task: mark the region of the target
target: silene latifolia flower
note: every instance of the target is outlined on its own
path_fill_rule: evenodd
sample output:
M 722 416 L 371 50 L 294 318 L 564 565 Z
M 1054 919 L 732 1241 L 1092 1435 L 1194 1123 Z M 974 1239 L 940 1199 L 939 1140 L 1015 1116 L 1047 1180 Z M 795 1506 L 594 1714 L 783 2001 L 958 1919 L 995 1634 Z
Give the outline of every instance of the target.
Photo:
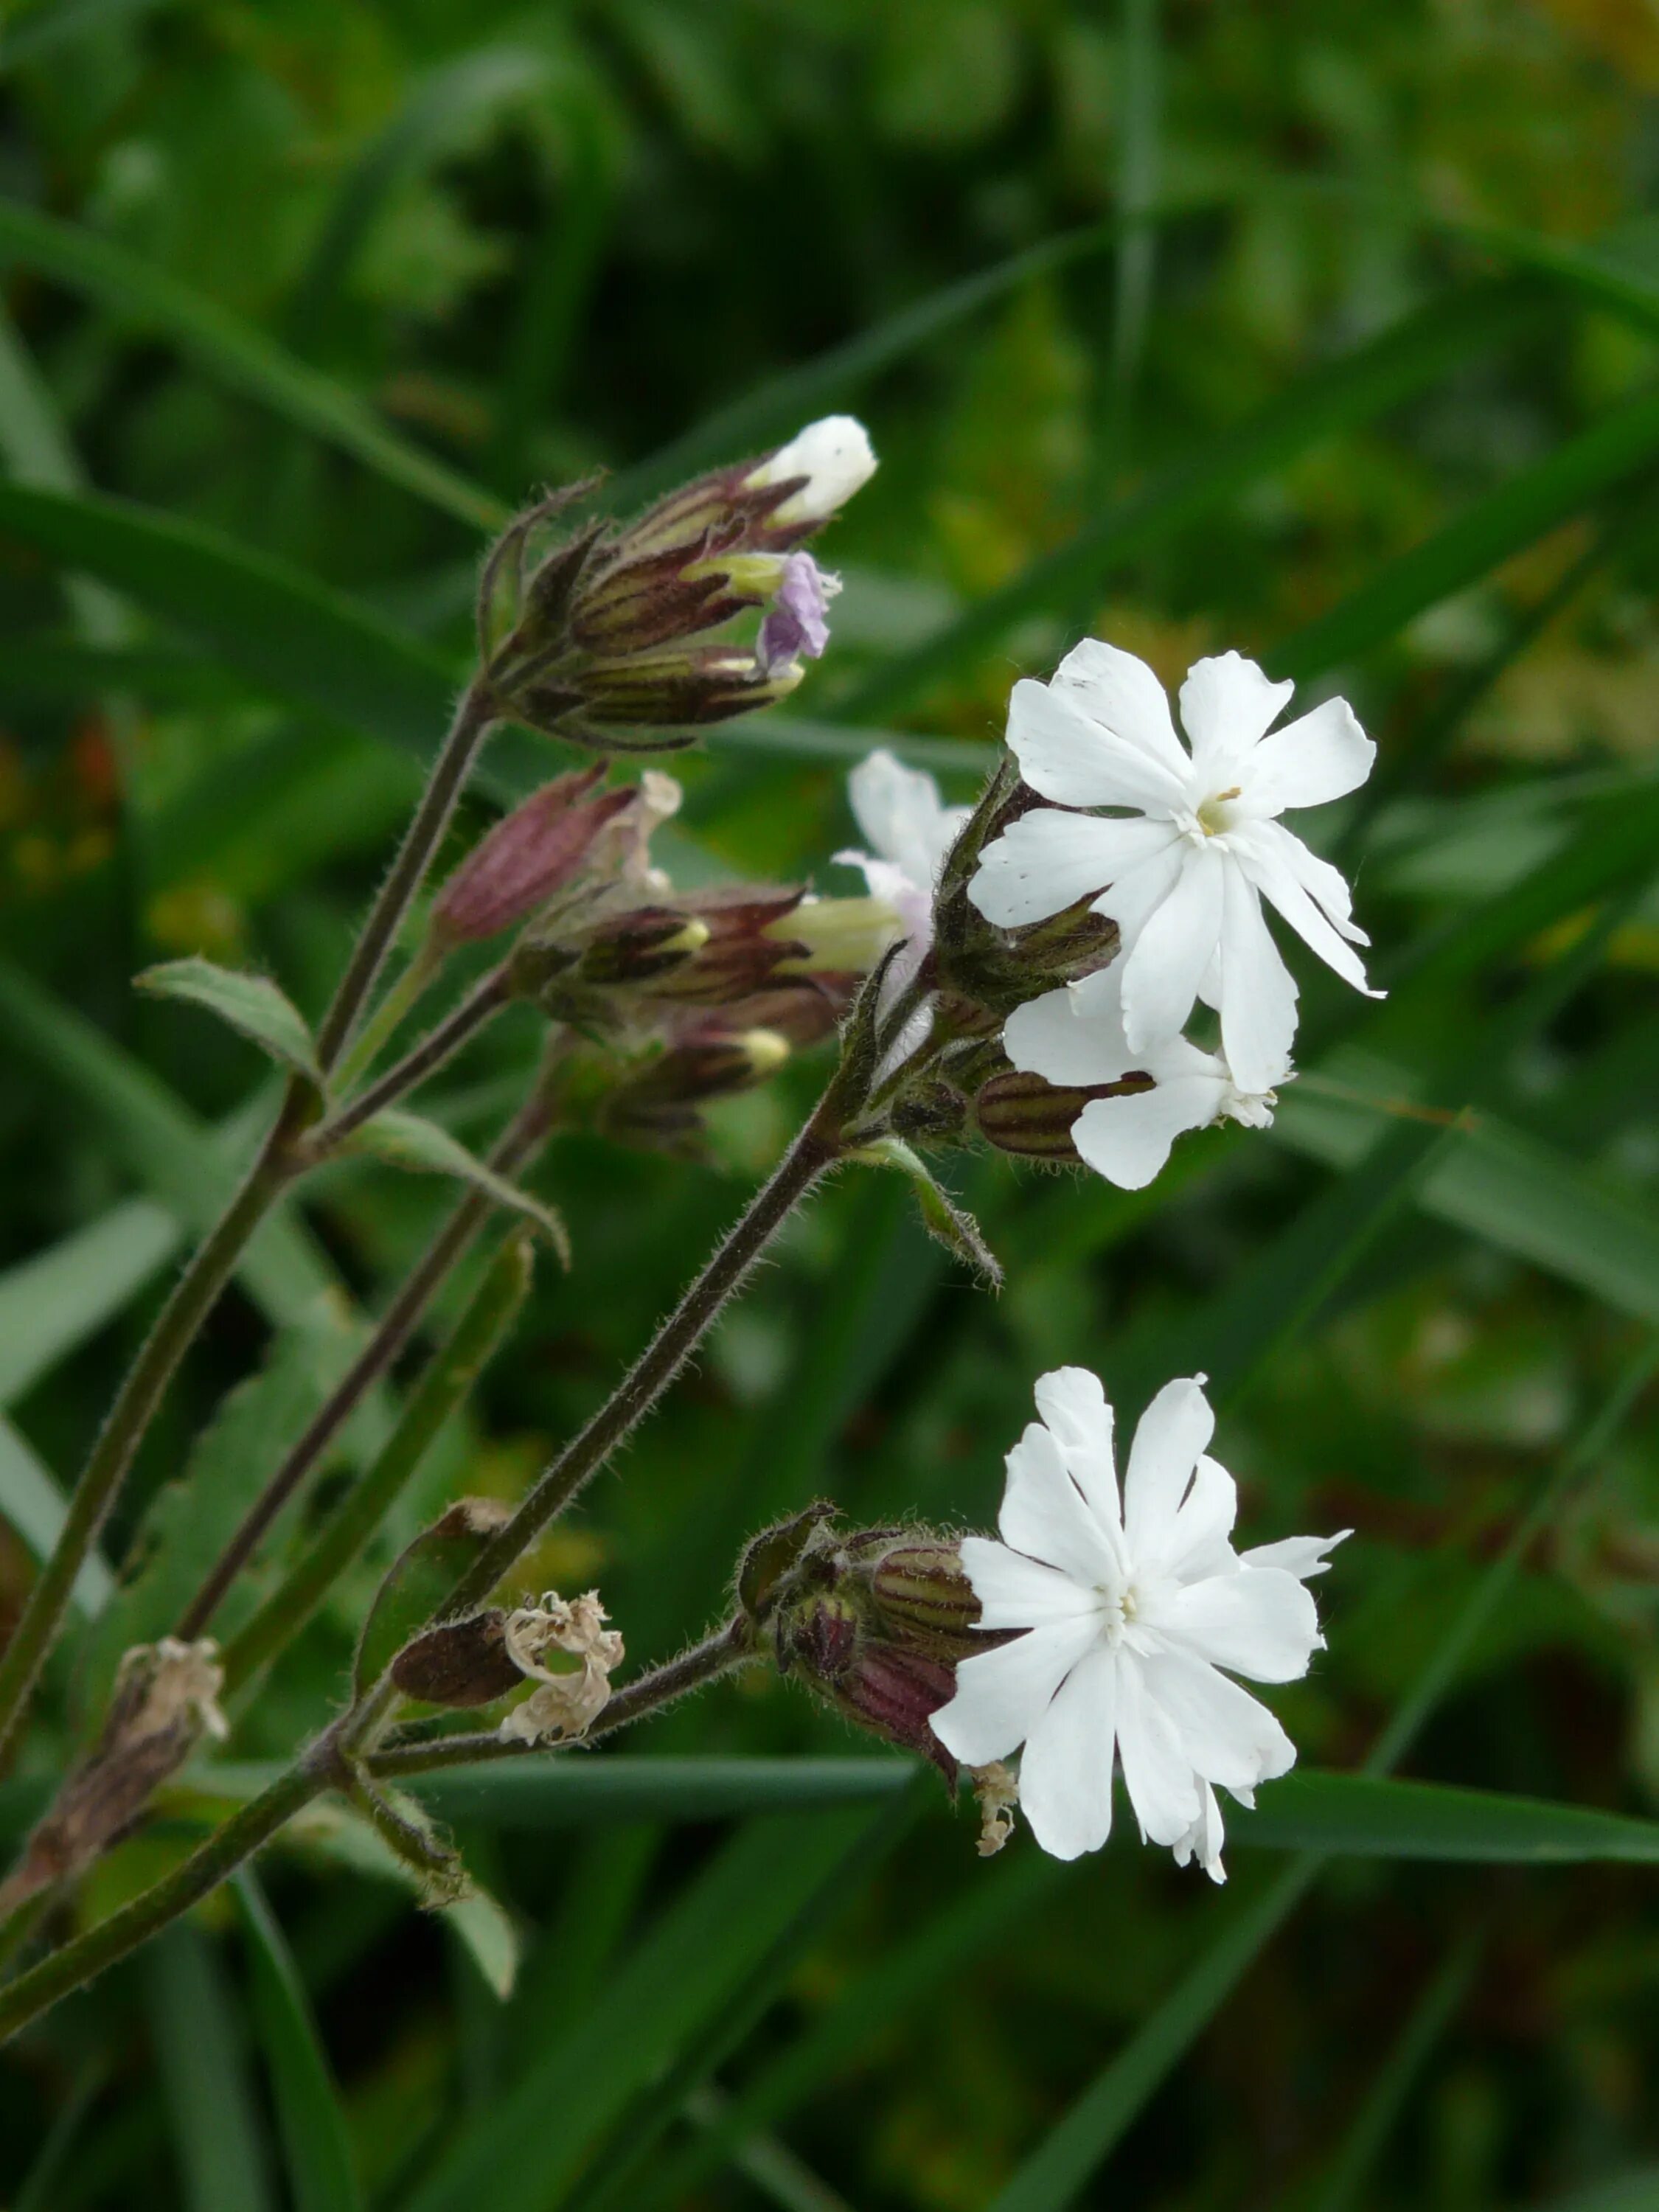
M 1347 884 L 1278 820 L 1284 811 L 1322 804 L 1352 792 L 1367 777 L 1376 752 L 1345 701 L 1333 698 L 1279 729 L 1272 727 L 1293 693 L 1234 652 L 1198 661 L 1188 672 L 1179 701 L 1191 750 L 1177 738 L 1164 691 L 1150 668 L 1127 652 L 1091 639 L 1067 654 L 1050 684 L 1024 679 L 1013 688 L 1006 738 L 1027 786 L 1054 804 L 1023 813 L 985 851 L 969 894 L 981 913 L 1002 927 L 1033 922 L 1087 897 L 1121 933 L 1121 1023 L 1132 1054 L 1180 1036 L 1197 998 L 1218 1010 L 1229 1080 L 1241 1096 L 1262 1097 L 1284 1076 L 1296 1027 L 1297 989 L 1261 911 L 1264 898 L 1335 972 L 1359 990 L 1369 988 L 1355 946 L 1369 941 L 1353 921 Z
M 945 858 L 972 814 L 970 806 L 945 805 L 932 775 L 907 767 L 883 748 L 869 755 L 848 776 L 848 798 L 853 815 L 870 849 L 844 849 L 834 856 L 836 862 L 862 871 L 871 896 L 891 918 L 887 943 L 905 942 L 886 979 L 887 992 L 893 996 L 916 976 L 932 945 L 934 894 Z
M 932 1717 L 933 1730 L 957 1760 L 978 1768 L 1024 1746 L 1018 1778 L 1020 1805 L 1041 1847 L 1066 1860 L 1101 1847 L 1110 1832 L 1114 1771 L 1118 1762 L 1143 1839 L 1170 1847 L 1182 1865 L 1194 1858 L 1219 1882 L 1224 1836 L 1217 1788 L 1249 1805 L 1255 1786 L 1289 1770 L 1296 1751 L 1277 1719 L 1230 1676 L 1276 1683 L 1302 1677 L 1322 1641 L 1307 1582 L 1340 1538 L 1297 1538 L 1239 1553 L 1231 1542 L 1237 1498 L 1233 1478 L 1206 1453 L 1214 1422 L 1199 1377 L 1170 1382 L 1146 1408 L 1131 1446 L 1121 1503 L 1114 1461 L 1112 1412 L 1094 1375 L 1068 1367 L 1040 1377 L 1035 1389 L 1039 1416 L 1007 1456 L 1007 1483 L 999 1522 L 1002 1540 L 963 1538 L 960 1559 L 980 1604 L 979 1631 L 1022 1632 L 957 1665 L 955 1696 Z

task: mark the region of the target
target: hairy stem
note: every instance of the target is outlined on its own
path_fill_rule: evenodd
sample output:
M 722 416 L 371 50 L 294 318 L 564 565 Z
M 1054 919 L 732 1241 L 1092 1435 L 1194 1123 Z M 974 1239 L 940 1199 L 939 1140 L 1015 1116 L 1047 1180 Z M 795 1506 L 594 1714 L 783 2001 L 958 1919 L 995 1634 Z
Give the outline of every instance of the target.
M 318 1059 L 325 1072 L 331 1070 L 349 1042 L 399 929 L 422 884 L 493 720 L 495 707 L 486 686 L 476 678 L 462 698 L 404 841 L 365 922 L 317 1036 Z
M 504 964 L 485 975 L 416 1046 L 333 1115 L 307 1133 L 306 1154 L 311 1161 L 322 1161 L 359 1127 L 431 1075 L 511 1001 Z
M 398 1292 L 368 1342 L 284 1458 L 239 1526 L 177 1625 L 175 1633 L 187 1641 L 204 1634 L 228 1590 L 281 1511 L 375 1382 L 386 1372 L 409 1343 L 434 1297 L 474 1240 L 495 1203 L 484 1192 L 470 1189 L 457 1205 Z M 506 1130 L 489 1157 L 491 1166 L 509 1176 L 520 1169 L 538 1150 L 550 1128 L 552 1109 L 545 1082 L 539 1080 L 536 1091 Z
M 442 951 L 430 936 L 388 989 L 358 1030 L 349 1048 L 343 1053 L 333 1071 L 336 1091 L 349 1091 L 367 1073 L 410 1012 L 434 982 L 445 963 Z
M 118 1394 L 71 1497 L 58 1542 L 33 1587 L 0 1665 L 0 1763 L 3 1759 L 39 1674 L 61 1629 L 74 1583 L 97 1539 L 172 1377 L 228 1280 L 252 1233 L 293 1173 L 284 1154 L 293 1109 L 305 1088 L 296 1084 L 259 1156 L 217 1224 L 194 1254 L 157 1317 Z
M 483 1602 L 549 1522 L 566 1508 L 663 1395 L 799 1201 L 840 1157 L 841 1138 L 834 1107 L 837 1087 L 834 1085 L 781 1161 L 607 1401 L 549 1466 L 510 1521 L 483 1550 L 474 1565 L 458 1584 L 443 1610 L 447 1618 Z

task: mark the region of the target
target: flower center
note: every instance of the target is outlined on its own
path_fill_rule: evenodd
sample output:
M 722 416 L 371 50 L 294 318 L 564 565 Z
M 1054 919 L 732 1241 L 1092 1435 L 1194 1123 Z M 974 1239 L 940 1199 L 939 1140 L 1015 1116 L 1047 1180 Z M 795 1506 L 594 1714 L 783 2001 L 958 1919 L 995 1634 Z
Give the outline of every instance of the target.
M 1209 798 L 1196 811 L 1197 823 L 1206 836 L 1214 836 L 1224 833 L 1232 823 L 1228 803 L 1242 797 L 1242 787 L 1234 786 Z
M 1126 1629 L 1134 1623 L 1140 1610 L 1140 1596 L 1135 1584 L 1132 1582 L 1119 1585 L 1103 1584 L 1097 1587 L 1100 1602 L 1101 1633 L 1109 1647 L 1115 1649 L 1122 1640 Z

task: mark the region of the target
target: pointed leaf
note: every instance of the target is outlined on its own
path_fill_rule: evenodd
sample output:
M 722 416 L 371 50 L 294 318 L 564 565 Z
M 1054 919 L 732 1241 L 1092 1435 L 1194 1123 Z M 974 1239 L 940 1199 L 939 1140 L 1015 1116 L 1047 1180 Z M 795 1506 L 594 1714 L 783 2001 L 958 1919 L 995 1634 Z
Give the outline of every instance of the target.
M 870 1164 L 893 1168 L 910 1178 L 916 1194 L 921 1218 L 929 1234 L 981 1276 L 991 1289 L 1000 1290 L 1004 1280 L 1002 1267 L 986 1242 L 976 1221 L 937 1181 L 925 1161 L 904 1140 L 889 1136 L 853 1155 Z
M 198 1926 L 185 1921 L 170 1927 L 144 1956 L 148 2008 L 189 2212 L 273 2212 L 276 2196 L 267 2167 L 263 2125 L 247 2065 L 244 2030 L 218 1945 Z
M 544 1233 L 568 1272 L 572 1261 L 568 1231 L 558 1212 L 495 1171 L 439 1125 L 413 1113 L 388 1108 L 362 1125 L 347 1139 L 344 1149 L 366 1152 L 392 1165 L 414 1172 L 434 1173 L 458 1178 L 485 1194 L 499 1206 L 520 1214 Z
M 135 987 L 152 996 L 183 1000 L 207 1009 L 282 1063 L 320 1087 L 322 1079 L 311 1034 L 304 1018 L 274 980 L 253 973 L 228 969 L 198 956 L 152 966 L 135 977 Z
M 1420 1782 L 1390 1780 L 1368 1775 L 1301 1771 L 1263 1788 L 1256 1812 L 1228 1810 L 1229 1842 L 1238 1846 L 1308 1849 L 1334 1856 L 1541 1866 L 1605 1861 L 1659 1863 L 1659 1823 L 1574 1805 Z
M 297 2212 L 361 2212 L 362 2202 L 343 2117 L 308 2000 L 288 1945 L 252 1872 L 245 1867 L 231 1878 L 249 1952 L 254 2014 L 270 2073 Z
M 510 1509 L 496 1500 L 469 1498 L 459 1501 L 406 1547 L 384 1577 L 364 1626 L 355 1662 L 355 1690 L 360 1698 L 374 1686 L 395 1659 L 442 1607 L 452 1589 L 510 1515 Z M 519 1677 L 509 1663 L 499 1695 L 514 1686 Z

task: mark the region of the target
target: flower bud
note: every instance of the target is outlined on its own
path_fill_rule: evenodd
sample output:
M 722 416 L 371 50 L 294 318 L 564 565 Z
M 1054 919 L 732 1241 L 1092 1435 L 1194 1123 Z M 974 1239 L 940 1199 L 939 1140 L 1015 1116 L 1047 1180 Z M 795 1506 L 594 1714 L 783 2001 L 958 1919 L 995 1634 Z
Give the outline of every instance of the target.
M 798 1048 L 810 1046 L 833 1034 L 854 999 L 861 978 L 850 975 L 826 974 L 776 981 L 722 1007 L 722 1018 L 734 1028 L 773 1030 Z
M 865 427 L 853 416 L 837 416 L 816 420 L 752 470 L 744 482 L 747 490 L 787 485 L 788 495 L 771 516 L 774 527 L 814 526 L 833 516 L 873 474 L 878 464 Z
M 600 924 L 589 938 L 574 964 L 576 975 L 581 983 L 605 988 L 637 988 L 657 981 L 697 956 L 709 942 L 711 933 L 708 923 L 674 907 L 659 906 L 635 908 Z
M 583 872 L 602 843 L 605 828 L 636 805 L 635 793 L 626 786 L 595 793 L 605 770 L 597 767 L 556 778 L 494 826 L 445 883 L 433 907 L 432 928 L 440 943 L 451 945 L 483 940 L 523 921 Z
M 1017 1156 L 1066 1164 L 1080 1164 L 1071 1133 L 1079 1114 L 1093 1100 L 1127 1095 L 1152 1087 L 1151 1079 L 1136 1072 L 1111 1085 L 1074 1088 L 1053 1085 L 1036 1073 L 1011 1070 L 991 1078 L 980 1088 L 974 1100 L 974 1121 L 980 1133 L 998 1150 Z
M 769 1079 L 789 1059 L 789 1042 L 777 1032 L 763 1028 L 736 1031 L 710 1019 L 686 1029 L 656 1055 L 631 1070 L 601 1101 L 597 1113 L 599 1127 L 613 1137 L 686 1156 L 696 1156 L 702 1135 L 702 1123 L 696 1109 L 713 1099 L 744 1091 Z
M 781 972 L 805 971 L 867 975 L 906 932 L 898 910 L 889 901 L 873 896 L 841 897 L 805 897 L 788 918 L 787 934 L 793 943 Z
M 504 1613 L 496 1607 L 467 1618 L 440 1624 L 416 1635 L 397 1656 L 391 1667 L 392 1680 L 401 1692 L 422 1702 L 454 1708 L 470 1708 L 491 1703 L 518 1686 L 524 1675 L 507 1649 Z
M 765 672 L 753 653 L 732 647 L 712 646 L 588 662 L 580 672 L 580 699 L 585 722 L 606 733 L 628 726 L 690 730 L 723 721 L 777 702 L 795 690 L 803 677 L 799 663 Z

